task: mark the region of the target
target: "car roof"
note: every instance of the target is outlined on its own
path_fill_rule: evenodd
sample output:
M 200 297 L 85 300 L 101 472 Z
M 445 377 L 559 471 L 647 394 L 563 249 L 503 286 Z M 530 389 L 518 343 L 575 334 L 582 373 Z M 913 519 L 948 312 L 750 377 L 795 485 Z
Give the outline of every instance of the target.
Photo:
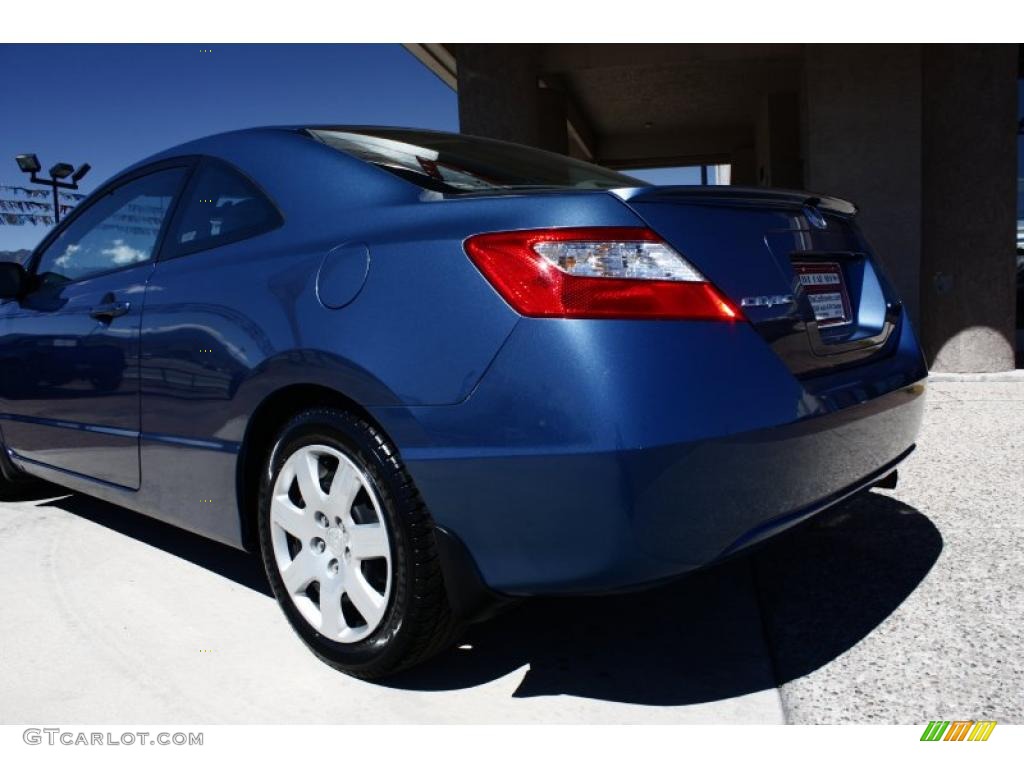
M 112 179 L 147 165 L 164 160 L 191 155 L 209 155 L 218 156 L 237 139 L 242 140 L 252 137 L 266 137 L 276 135 L 287 140 L 300 136 L 303 131 L 310 130 L 350 131 L 371 133 L 375 131 L 404 131 L 453 136 L 460 135 L 454 132 L 390 125 L 342 125 L 326 122 L 317 122 L 259 126 L 236 129 L 207 135 L 189 140 L 165 149 L 144 158 L 119 171 Z
M 440 135 L 459 136 L 456 132 L 392 125 L 375 125 L 359 124 L 343 125 L 325 122 L 312 123 L 272 125 L 251 127 L 215 133 L 187 141 L 158 153 L 159 157 L 201 152 L 202 147 L 221 143 L 224 139 L 259 134 L 299 133 L 308 130 L 320 130 L 362 132 L 371 133 L 375 131 L 428 133 Z

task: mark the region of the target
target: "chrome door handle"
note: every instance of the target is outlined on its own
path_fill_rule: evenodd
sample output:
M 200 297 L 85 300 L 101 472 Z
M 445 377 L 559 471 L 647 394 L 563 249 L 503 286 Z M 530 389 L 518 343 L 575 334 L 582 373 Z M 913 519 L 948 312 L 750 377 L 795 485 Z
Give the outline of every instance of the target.
M 127 314 L 130 310 L 131 306 L 130 302 L 124 301 L 115 301 L 100 304 L 92 308 L 89 315 L 95 319 L 108 322 L 113 319 Z

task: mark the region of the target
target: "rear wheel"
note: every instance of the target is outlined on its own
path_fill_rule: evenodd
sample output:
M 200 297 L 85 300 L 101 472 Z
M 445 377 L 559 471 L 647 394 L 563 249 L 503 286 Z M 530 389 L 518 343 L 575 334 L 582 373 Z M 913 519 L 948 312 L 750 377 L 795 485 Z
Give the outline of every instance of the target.
M 402 670 L 445 648 L 456 633 L 436 552 L 433 522 L 392 445 L 367 421 L 339 409 L 312 409 L 290 420 L 277 438 L 264 470 L 259 502 L 259 532 L 263 562 L 273 590 L 291 626 L 316 655 L 335 668 L 362 678 L 377 678 Z

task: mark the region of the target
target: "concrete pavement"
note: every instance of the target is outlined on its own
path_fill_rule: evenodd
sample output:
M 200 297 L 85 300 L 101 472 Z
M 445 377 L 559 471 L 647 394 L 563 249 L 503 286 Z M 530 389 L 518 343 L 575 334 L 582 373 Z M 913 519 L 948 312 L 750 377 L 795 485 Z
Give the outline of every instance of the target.
M 1024 382 L 943 382 L 933 383 L 920 448 L 901 470 L 900 488 L 855 499 L 755 553 L 657 590 L 631 596 L 531 602 L 469 632 L 459 648 L 384 685 L 350 680 L 318 662 L 293 635 L 268 593 L 256 559 L 121 509 L 74 494 L 0 505 L 0 723 L 213 722 L 219 723 L 562 722 L 916 723 L 930 719 L 983 718 L 1024 723 L 1024 449 Z

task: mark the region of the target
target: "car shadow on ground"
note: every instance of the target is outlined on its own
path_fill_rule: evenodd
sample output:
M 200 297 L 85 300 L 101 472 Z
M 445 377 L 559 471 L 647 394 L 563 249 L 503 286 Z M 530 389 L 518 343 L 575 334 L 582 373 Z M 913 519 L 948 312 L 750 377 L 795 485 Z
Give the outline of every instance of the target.
M 273 595 L 259 559 L 251 554 L 205 538 L 135 512 L 89 497 L 52 486 L 34 492 L 36 498 L 47 498 L 42 504 L 61 509 L 190 562 L 269 597 Z
M 562 694 L 643 705 L 680 705 L 715 701 L 772 688 L 807 674 L 838 657 L 863 639 L 910 595 L 932 567 L 942 549 L 942 536 L 927 517 L 896 499 L 871 492 L 850 501 L 781 536 L 755 552 L 643 593 L 587 598 L 532 600 L 488 623 L 470 627 L 459 648 L 387 682 L 390 686 L 420 690 L 458 689 L 486 683 L 528 664 L 529 668 L 514 694 L 521 697 Z
M 381 684 L 394 688 L 414 690 L 457 690 L 491 682 L 523 667 L 529 667 L 513 695 L 523 697 L 560 694 L 644 705 L 680 705 L 715 701 L 772 688 L 805 675 L 832 661 L 868 635 L 912 593 L 938 558 L 943 546 L 941 534 L 926 516 L 894 498 L 869 492 L 822 514 L 750 554 L 688 576 L 669 585 L 633 594 L 597 597 L 529 600 L 488 622 L 470 627 L 456 648 Z M 111 505 L 74 494 L 47 503 L 165 551 L 269 596 L 270 592 L 258 558 Z

